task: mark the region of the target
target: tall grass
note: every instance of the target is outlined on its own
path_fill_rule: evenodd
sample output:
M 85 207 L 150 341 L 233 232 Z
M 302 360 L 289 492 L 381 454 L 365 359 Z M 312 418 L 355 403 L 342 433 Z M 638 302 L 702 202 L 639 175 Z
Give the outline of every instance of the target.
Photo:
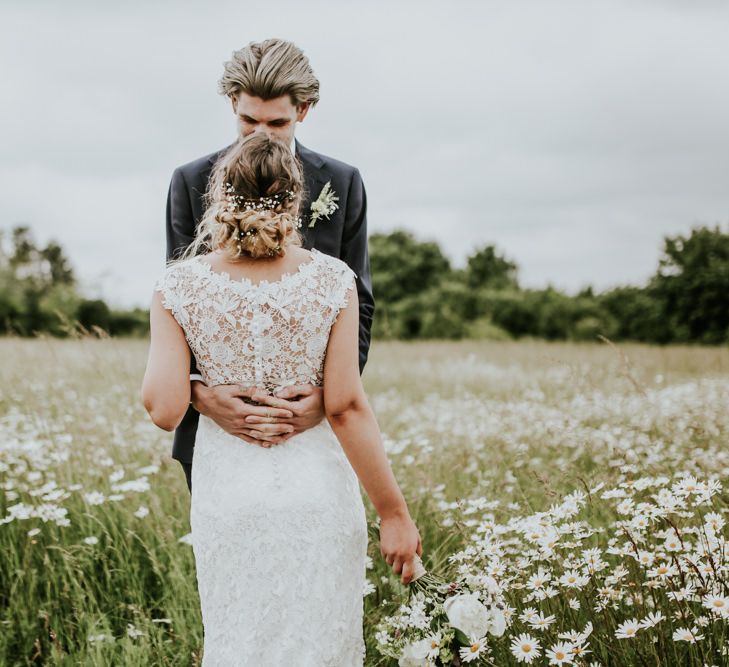
M 170 436 L 152 427 L 138 400 L 147 344 L 140 341 L 98 340 L 0 340 L 3 361 L 0 392 L 0 661 L 1 665 L 196 665 L 201 660 L 202 634 L 192 551 L 187 541 L 189 497 L 180 466 L 169 458 Z M 424 559 L 429 569 L 456 576 L 450 557 L 472 543 L 474 527 L 461 512 L 480 497 L 499 502 L 500 519 L 546 510 L 577 489 L 616 485 L 639 475 L 673 474 L 680 471 L 721 477 L 729 467 L 724 444 L 729 426 L 725 400 L 729 398 L 728 349 L 560 344 L 505 343 L 375 343 L 364 377 L 396 473 L 424 539 Z M 373 539 L 368 589 L 365 593 L 367 665 L 392 665 L 398 662 L 381 654 L 376 634 L 381 623 L 395 613 L 408 594 L 382 560 Z M 597 503 L 587 510 L 593 526 L 608 526 L 615 518 L 614 507 Z M 685 659 L 720 664 L 721 656 L 701 655 L 698 648 Z M 722 644 L 723 634 L 710 645 Z M 374 514 L 367 505 L 374 530 Z

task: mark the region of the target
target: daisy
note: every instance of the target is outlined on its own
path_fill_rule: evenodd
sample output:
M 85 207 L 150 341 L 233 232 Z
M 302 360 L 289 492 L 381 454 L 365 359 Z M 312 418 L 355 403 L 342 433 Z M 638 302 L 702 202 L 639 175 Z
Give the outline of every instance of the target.
M 649 525 L 648 517 L 642 514 L 640 514 L 633 517 L 633 518 L 630 522 L 630 524 L 635 530 L 642 531 L 647 529 Z
M 729 598 L 724 596 L 712 595 L 705 595 L 702 600 L 703 606 L 713 612 L 717 615 L 725 618 L 729 617 Z
M 670 531 L 666 537 L 664 543 L 664 547 L 667 551 L 671 552 L 675 552 L 680 551 L 683 547 L 678 535 L 675 531 Z
M 559 583 L 568 588 L 583 588 L 589 581 L 589 577 L 586 576 L 575 570 L 569 570 L 562 575 L 559 579 Z
M 526 607 L 519 616 L 519 620 L 525 623 L 529 623 L 533 618 L 537 616 L 538 613 L 536 609 L 532 607 Z
M 545 616 L 540 612 L 528 621 L 530 626 L 535 629 L 539 630 L 543 630 L 556 621 L 555 615 Z
M 479 657 L 485 652 L 487 647 L 485 638 L 473 641 L 469 646 L 459 648 L 460 659 L 464 662 L 470 662 L 477 659 Z
M 557 638 L 565 640 L 574 645 L 583 644 L 593 631 L 593 626 L 591 622 L 588 622 L 582 632 L 574 630 L 569 632 L 559 634 Z
M 634 618 L 621 624 L 617 629 L 615 633 L 616 638 L 621 639 L 635 638 L 640 627 L 639 622 Z
M 573 664 L 574 657 L 572 653 L 574 646 L 566 642 L 559 642 L 546 651 L 546 657 L 550 659 L 549 665 L 554 665 Z
M 84 494 L 84 498 L 89 505 L 99 505 L 103 504 L 106 498 L 103 494 L 97 491 L 93 491 Z
M 572 654 L 576 657 L 584 657 L 591 652 L 588 648 L 586 643 L 577 644 L 573 645 Z
M 427 638 L 429 645 L 428 658 L 434 659 L 437 657 L 441 647 L 441 632 L 437 632 Z
M 511 651 L 518 662 L 530 664 L 541 655 L 541 647 L 539 641 L 528 634 L 524 633 L 511 640 Z
M 659 610 L 658 612 L 650 612 L 640 623 L 640 628 L 646 629 L 655 626 L 666 618 L 662 614 Z
M 684 628 L 680 628 L 673 632 L 673 641 L 685 641 L 691 643 L 695 643 L 699 640 L 705 637 L 702 635 L 698 634 L 698 630 L 695 625 L 691 630 Z
M 724 519 L 720 514 L 712 512 L 713 513 L 707 513 L 704 517 L 704 521 L 706 526 L 710 528 L 715 532 L 719 531 L 724 527 L 725 523 Z
M 648 570 L 647 575 L 652 578 L 658 578 L 663 579 L 669 577 L 678 575 L 678 570 L 674 565 L 667 562 L 663 562 L 658 565 L 654 568 Z
M 671 600 L 676 601 L 681 601 L 694 598 L 695 593 L 696 589 L 693 584 L 688 584 L 684 587 L 678 589 L 674 591 L 668 591 L 667 595 Z
M 655 555 L 650 552 L 642 550 L 638 552 L 637 556 L 635 557 L 638 562 L 645 567 L 649 567 L 652 566 L 655 560 Z
M 541 588 L 551 579 L 551 575 L 541 567 L 539 567 L 537 573 L 534 574 L 528 579 L 527 586 L 529 589 L 534 590 Z
M 673 485 L 673 492 L 679 495 L 687 495 L 691 493 L 694 493 L 700 490 L 699 482 L 693 475 L 688 475 L 679 482 Z

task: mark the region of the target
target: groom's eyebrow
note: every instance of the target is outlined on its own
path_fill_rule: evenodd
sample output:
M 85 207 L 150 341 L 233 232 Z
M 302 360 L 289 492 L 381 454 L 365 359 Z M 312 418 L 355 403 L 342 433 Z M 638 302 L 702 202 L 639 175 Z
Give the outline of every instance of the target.
M 275 118 L 271 120 L 265 122 L 270 123 L 282 124 L 288 122 L 289 118 Z M 252 117 L 247 114 L 242 114 L 241 118 L 246 121 L 255 123 L 260 121 Z

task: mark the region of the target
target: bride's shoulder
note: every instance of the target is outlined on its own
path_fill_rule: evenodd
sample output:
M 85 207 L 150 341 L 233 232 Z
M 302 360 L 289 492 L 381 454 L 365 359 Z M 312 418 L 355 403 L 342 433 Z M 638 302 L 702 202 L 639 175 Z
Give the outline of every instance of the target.
M 165 270 L 166 273 L 175 273 L 184 272 L 192 268 L 195 268 L 200 265 L 201 259 L 205 255 L 199 255 L 181 259 L 174 260 L 168 263 Z
M 174 286 L 181 281 L 187 282 L 187 278 L 195 273 L 200 267 L 200 256 L 194 256 L 184 259 L 179 259 L 169 262 L 158 279 L 158 284 L 170 285 Z
M 312 252 L 317 254 L 317 257 L 324 266 L 326 271 L 338 279 L 342 279 L 350 276 L 356 276 L 356 275 L 346 262 L 338 258 L 314 249 Z

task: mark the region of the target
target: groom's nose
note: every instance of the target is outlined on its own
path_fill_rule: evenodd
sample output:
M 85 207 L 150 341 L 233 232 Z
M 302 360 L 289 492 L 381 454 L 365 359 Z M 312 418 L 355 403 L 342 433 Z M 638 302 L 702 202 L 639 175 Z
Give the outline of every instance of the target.
M 271 130 L 266 126 L 262 124 L 260 124 L 255 127 L 254 131 L 254 134 L 263 134 L 268 136 L 269 138 L 273 136 Z

